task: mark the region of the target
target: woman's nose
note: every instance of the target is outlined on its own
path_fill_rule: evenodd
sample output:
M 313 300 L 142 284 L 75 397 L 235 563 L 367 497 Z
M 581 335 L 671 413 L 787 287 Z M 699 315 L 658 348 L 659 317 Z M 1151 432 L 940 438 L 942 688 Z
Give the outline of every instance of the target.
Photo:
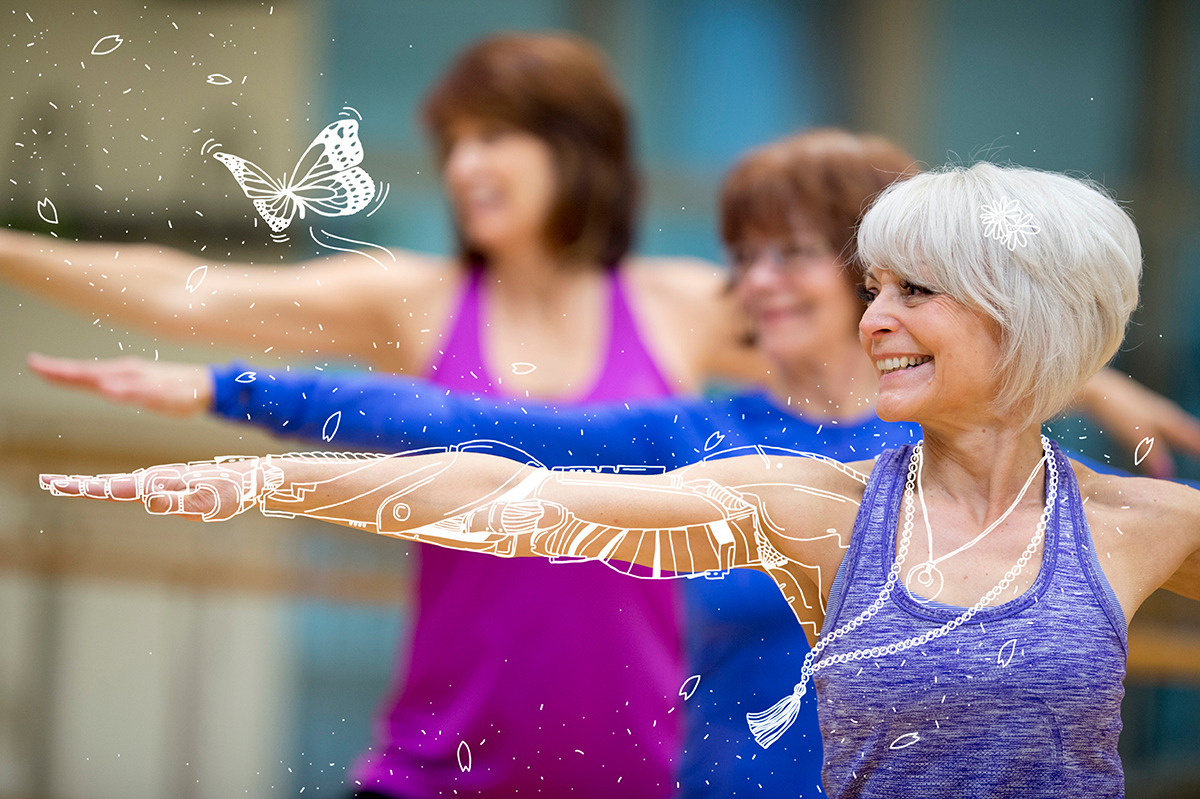
M 874 338 L 896 329 L 898 324 L 896 319 L 891 311 L 889 303 L 885 296 L 881 293 L 866 308 L 859 324 L 860 337 L 867 339 Z
M 444 172 L 450 179 L 464 177 L 472 171 L 480 162 L 481 149 L 479 143 L 468 138 L 460 138 L 451 147 L 446 159 Z

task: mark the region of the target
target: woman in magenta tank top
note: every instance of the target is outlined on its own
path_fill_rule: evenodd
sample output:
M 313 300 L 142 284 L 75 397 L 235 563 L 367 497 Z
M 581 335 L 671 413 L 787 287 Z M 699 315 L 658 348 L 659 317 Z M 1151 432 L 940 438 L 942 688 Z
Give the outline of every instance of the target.
M 487 795 L 552 785 L 582 796 L 663 796 L 672 793 L 681 733 L 678 690 L 687 675 L 683 672 L 677 592 L 669 582 L 630 580 L 595 562 L 564 567 L 536 559 L 493 559 L 433 546 L 420 546 L 416 602 L 417 612 L 406 659 L 399 661 L 391 705 L 381 719 L 378 745 L 360 760 L 352 776 L 364 786 L 401 786 L 400 796 L 423 796 L 440 782 Z M 664 396 L 670 390 L 639 339 L 617 271 L 607 277 L 610 328 L 604 359 L 594 386 L 580 399 L 588 401 Z M 431 373 L 439 384 L 483 394 L 501 393 L 482 352 L 481 270 L 470 277 L 445 346 Z M 474 763 L 470 774 L 460 770 L 456 754 L 461 741 L 469 742 Z
M 684 263 L 623 265 L 632 234 L 635 187 L 624 108 L 596 53 L 579 41 L 559 36 L 503 36 L 483 41 L 462 55 L 425 100 L 425 121 L 441 149 L 444 179 L 454 207 L 464 267 L 453 281 L 440 274 L 426 312 L 413 352 L 432 380 L 448 387 L 481 393 L 589 401 L 646 399 L 697 388 L 703 375 L 740 361 L 715 271 Z M 682 732 L 678 691 L 684 680 L 680 598 L 674 585 L 655 581 L 631 581 L 594 562 L 563 568 L 539 561 L 485 559 L 437 547 L 420 547 L 411 639 L 398 663 L 388 704 L 378 719 L 376 742 L 351 771 L 352 785 L 394 799 L 449 795 L 504 797 L 526 793 L 604 797 L 667 797 L 675 791 Z M 460 745 L 470 747 L 472 768 L 461 768 Z M 649 344 L 644 343 L 639 318 L 653 322 Z M 743 359 L 738 367 L 752 374 L 755 360 Z

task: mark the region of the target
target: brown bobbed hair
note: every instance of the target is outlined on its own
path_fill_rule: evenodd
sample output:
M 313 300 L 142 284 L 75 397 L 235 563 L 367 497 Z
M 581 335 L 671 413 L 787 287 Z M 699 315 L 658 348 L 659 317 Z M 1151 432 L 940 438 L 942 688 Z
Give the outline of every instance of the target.
M 920 171 L 915 159 L 898 146 L 879 136 L 858 134 L 834 128 L 815 128 L 750 151 L 727 173 L 720 190 L 721 234 L 726 247 L 735 246 L 753 235 L 790 238 L 800 215 L 822 235 L 845 264 L 852 264 L 856 261 L 855 232 L 859 221 L 877 195 L 895 180 L 910 178 Z
M 464 51 L 426 95 L 422 110 L 423 123 L 438 147 L 440 162 L 444 164 L 452 145 L 451 126 L 464 119 L 503 123 L 539 137 L 550 146 L 555 159 L 557 191 L 545 228 L 546 245 L 567 260 L 613 267 L 631 248 L 638 192 L 636 172 L 630 142 L 629 113 L 601 52 L 581 37 L 569 34 L 536 34 L 508 33 L 485 38 Z M 460 253 L 470 262 L 486 263 L 486 255 L 474 248 L 458 231 Z

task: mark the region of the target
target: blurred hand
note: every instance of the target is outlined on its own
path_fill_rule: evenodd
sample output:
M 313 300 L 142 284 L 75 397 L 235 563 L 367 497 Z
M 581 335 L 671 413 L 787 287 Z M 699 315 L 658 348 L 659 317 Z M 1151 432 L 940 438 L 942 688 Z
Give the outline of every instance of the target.
M 227 520 L 253 507 L 261 497 L 278 488 L 283 480 L 282 470 L 270 464 L 270 458 L 226 458 L 215 461 L 156 466 L 129 473 L 93 476 L 40 474 L 40 486 L 56 496 L 69 496 L 116 501 L 141 501 L 149 513 L 159 515 L 177 515 L 208 522 Z
M 132 405 L 170 416 L 188 417 L 207 412 L 211 408 L 213 388 L 211 375 L 207 367 L 190 364 L 152 361 L 135 357 L 125 357 L 102 360 L 84 360 L 57 358 L 31 353 L 27 359 L 28 367 L 42 378 L 53 383 L 93 392 L 115 403 Z
M 1130 464 L 1115 464 L 1126 468 L 1133 467 L 1153 477 L 1170 478 L 1176 474 L 1171 452 L 1173 448 L 1200 460 L 1200 420 L 1185 411 L 1174 402 L 1142 385 L 1126 375 L 1111 369 L 1104 369 L 1087 384 L 1080 397 L 1080 407 L 1101 424 L 1103 429 L 1135 455 Z

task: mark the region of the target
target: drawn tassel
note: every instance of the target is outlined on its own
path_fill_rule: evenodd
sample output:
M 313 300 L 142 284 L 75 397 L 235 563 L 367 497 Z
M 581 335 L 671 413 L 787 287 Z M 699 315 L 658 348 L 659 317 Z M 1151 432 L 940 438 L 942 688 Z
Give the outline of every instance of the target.
M 789 729 L 798 716 L 802 698 L 806 692 L 807 681 L 796 684 L 792 693 L 766 710 L 755 713 L 747 713 L 747 720 L 751 733 L 758 744 L 764 748 L 768 748 Z

